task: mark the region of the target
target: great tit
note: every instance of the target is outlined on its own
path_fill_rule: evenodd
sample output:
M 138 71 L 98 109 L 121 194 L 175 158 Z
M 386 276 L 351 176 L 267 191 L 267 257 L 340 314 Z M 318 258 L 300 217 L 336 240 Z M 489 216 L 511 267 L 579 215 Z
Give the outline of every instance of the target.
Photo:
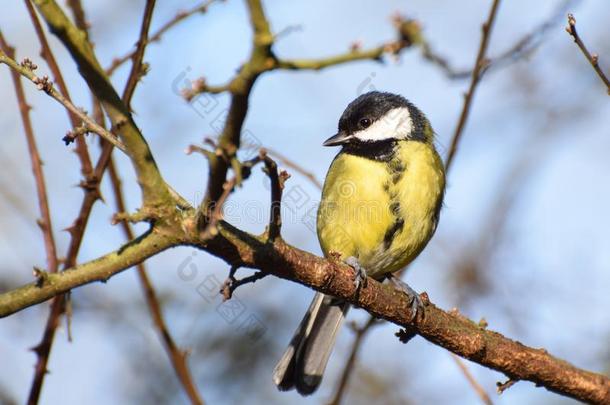
M 324 142 L 323 146 L 343 146 L 328 169 L 317 217 L 317 234 L 323 253 L 327 257 L 339 255 L 342 260 L 354 268 L 358 277 L 370 276 L 379 280 L 403 268 L 416 258 L 429 241 L 437 227 L 445 186 L 444 166 L 434 146 L 434 133 L 429 122 L 422 112 L 402 96 L 385 92 L 374 91 L 359 96 L 347 106 L 338 123 L 338 133 Z M 273 380 L 280 390 L 296 389 L 302 395 L 312 394 L 319 386 L 338 332 L 349 307 L 345 302 L 330 296 L 317 293 L 286 351 L 274 370 Z M 403 292 L 407 293 L 416 307 L 421 304 L 416 293 L 404 284 Z

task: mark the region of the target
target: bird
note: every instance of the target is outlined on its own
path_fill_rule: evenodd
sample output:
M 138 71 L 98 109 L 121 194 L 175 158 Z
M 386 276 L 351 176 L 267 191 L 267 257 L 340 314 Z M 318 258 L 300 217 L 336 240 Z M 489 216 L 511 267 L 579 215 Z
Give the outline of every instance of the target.
M 361 95 L 348 104 L 338 121 L 338 132 L 324 142 L 322 146 L 340 146 L 341 149 L 332 162 L 326 176 L 317 213 L 317 236 L 325 257 L 339 258 L 354 269 L 356 288 L 361 288 L 367 276 L 381 281 L 404 268 L 415 259 L 428 243 L 437 228 L 445 190 L 445 174 L 443 162 L 435 148 L 435 134 L 427 118 L 416 106 L 402 96 L 388 92 L 372 91 Z M 302 395 L 311 395 L 319 386 L 339 331 L 350 305 L 343 300 L 317 292 L 288 347 L 274 369 L 273 382 L 282 391 L 295 389 Z M 418 294 L 406 284 L 394 278 L 396 284 L 410 299 L 414 317 L 424 309 Z

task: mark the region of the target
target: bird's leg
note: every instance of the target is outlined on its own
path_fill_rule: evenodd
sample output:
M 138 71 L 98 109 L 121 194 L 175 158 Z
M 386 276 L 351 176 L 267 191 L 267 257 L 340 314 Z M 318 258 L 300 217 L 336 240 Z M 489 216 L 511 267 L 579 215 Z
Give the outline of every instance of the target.
M 391 273 L 389 273 L 384 276 L 388 279 L 394 284 L 395 288 L 401 291 L 408 297 L 411 308 L 412 315 L 410 321 L 416 320 L 418 314 L 424 312 L 424 306 L 423 302 L 418 293 L 414 290 L 406 283 L 399 278 L 395 276 Z
M 360 264 L 357 258 L 353 256 L 349 256 L 351 257 L 346 258 L 344 262 L 355 270 L 354 283 L 358 292 L 364 286 L 366 286 L 367 275 L 366 271 Z

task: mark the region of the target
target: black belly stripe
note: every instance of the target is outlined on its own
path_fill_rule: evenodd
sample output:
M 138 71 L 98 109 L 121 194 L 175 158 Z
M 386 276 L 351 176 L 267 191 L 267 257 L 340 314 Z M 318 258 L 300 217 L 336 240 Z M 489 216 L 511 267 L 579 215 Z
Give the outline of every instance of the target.
M 406 169 L 405 163 L 398 158 L 393 158 L 388 162 L 387 167 L 390 177 L 390 181 L 384 184 L 384 190 L 389 196 L 390 204 L 389 209 L 394 217 L 394 221 L 384 234 L 383 245 L 385 250 L 388 250 L 391 246 L 396 234 L 402 231 L 404 227 L 404 213 L 402 213 L 402 208 L 398 199 L 397 193 L 391 189 L 391 185 L 395 187 L 402 177 Z
M 393 224 L 386 232 L 384 236 L 384 248 L 385 250 L 389 249 L 394 239 L 395 235 L 403 229 L 404 225 L 404 220 L 401 218 L 397 218 Z

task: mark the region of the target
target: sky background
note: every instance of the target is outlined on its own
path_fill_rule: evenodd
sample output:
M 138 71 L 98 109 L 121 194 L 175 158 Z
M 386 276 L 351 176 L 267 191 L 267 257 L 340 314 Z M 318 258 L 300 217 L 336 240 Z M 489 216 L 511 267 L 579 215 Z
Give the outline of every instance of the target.
M 608 373 L 610 369 L 610 233 L 608 159 L 610 144 L 610 105 L 604 87 L 564 29 L 563 15 L 546 30 L 536 51 L 515 63 L 490 70 L 479 86 L 469 120 L 452 169 L 438 231 L 430 244 L 410 268 L 406 279 L 415 290 L 427 292 L 435 304 L 446 309 L 456 307 L 472 320 L 487 319 L 490 328 L 533 347 L 542 347 L 582 368 Z M 228 265 L 192 248 L 175 248 L 146 261 L 172 333 L 180 345 L 191 350 L 190 364 L 202 395 L 209 403 L 233 403 L 245 400 L 273 403 L 322 403 L 330 398 L 354 336 L 344 327 L 320 390 L 310 398 L 275 391 L 270 374 L 314 293 L 311 289 L 271 277 L 239 289 L 234 296 L 244 313 L 237 319 L 227 321 L 218 309 L 222 299 L 212 292 L 226 277 Z M 383 64 L 368 61 L 351 63 L 316 72 L 270 72 L 256 81 L 244 129 L 250 142 L 277 150 L 322 179 L 337 150 L 320 146 L 334 131 L 344 107 L 362 92 L 375 89 L 403 94 L 427 115 L 436 131 L 438 151 L 445 157 L 469 80 L 452 80 L 414 48 Z M 249 54 L 251 34 L 243 1 L 231 0 L 212 5 L 207 14 L 191 17 L 147 48 L 145 59 L 152 67 L 138 87 L 132 103 L 138 122 L 168 183 L 195 205 L 203 197 L 207 168 L 201 155 L 185 156 L 186 147 L 216 135 L 229 101 L 227 95 L 203 96 L 190 106 L 178 94 L 185 84 L 203 75 L 210 84 L 225 84 Z M 64 322 L 57 335 L 40 404 L 186 402 L 145 307 L 135 270 L 128 270 L 103 283 L 88 285 L 73 292 L 72 343 L 67 342 Z M 390 17 L 396 11 L 420 21 L 429 44 L 459 69 L 471 69 L 479 45 L 480 27 L 487 15 L 491 1 L 268 1 L 263 1 L 274 33 L 292 27 L 276 41 L 275 52 L 284 58 L 317 58 L 345 52 L 353 41 L 360 41 L 364 49 L 395 39 Z M 447 351 L 418 338 L 403 346 L 394 335 L 398 327 L 386 324 L 374 328 L 367 336 L 348 390 L 349 403 L 368 403 L 372 397 L 383 403 L 475 403 L 479 400 Z M 0 292 L 31 281 L 32 266 L 45 267 L 44 245 L 35 221 L 39 212 L 22 127 L 7 67 L 0 67 L 2 145 L 0 183 Z M 61 141 L 70 124 L 61 106 L 24 82 L 45 171 L 59 252 L 65 252 L 70 238 L 63 230 L 74 221 L 82 196 L 77 158 Z M 47 303 L 0 320 L 0 390 L 22 404 L 27 397 L 36 357 L 29 349 L 40 340 L 48 312 Z M 104 66 L 130 49 L 137 39 L 144 1 L 84 1 L 97 56 Z M 566 1 L 502 1 L 489 47 L 489 56 L 499 55 L 556 13 Z M 291 169 L 285 193 L 283 237 L 294 246 L 321 254 L 309 215 L 319 199 L 319 189 Z M 266 177 L 257 169 L 244 186 L 230 197 L 225 213 L 228 221 L 245 230 L 261 233 L 267 221 L 269 190 Z M 606 29 L 610 4 L 602 0 L 569 1 L 569 10 L 576 14 L 578 31 L 591 50 L 599 53 L 602 67 L 610 68 L 610 45 Z M 124 236 L 108 222 L 115 210 L 108 182 L 101 187 L 107 202 L 95 205 L 78 261 L 84 262 L 117 248 Z M 23 3 L 11 2 L 0 16 L 0 28 L 8 41 L 17 47 L 18 60 L 28 56 L 39 65 L 38 74 L 48 73 Z M 530 403 L 574 403 L 522 381 L 500 396 L 495 395 L 495 382 L 506 380 L 501 374 L 468 362 L 468 367 L 497 404 Z M 48 35 L 76 104 L 90 110 L 89 92 L 61 43 Z M 130 210 L 137 209 L 141 198 L 128 160 L 116 153 Z M 151 32 L 196 1 L 157 2 Z M 263 335 L 253 340 L 238 326 L 247 318 L 263 324 Z M 130 68 L 126 65 L 112 77 L 121 89 Z M 367 319 L 364 311 L 352 310 L 348 318 L 360 323 Z M 96 150 L 97 138 L 89 135 L 90 150 Z M 184 277 L 187 267 L 195 276 Z

